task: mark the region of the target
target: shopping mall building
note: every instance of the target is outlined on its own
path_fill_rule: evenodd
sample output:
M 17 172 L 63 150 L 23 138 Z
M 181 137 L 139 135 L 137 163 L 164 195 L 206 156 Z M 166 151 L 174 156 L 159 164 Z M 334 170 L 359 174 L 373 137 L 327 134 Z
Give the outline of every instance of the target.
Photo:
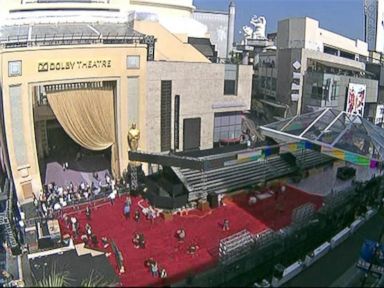
M 17 196 L 21 203 L 32 201 L 34 193 L 37 197 L 46 181 L 44 174 L 46 162 L 53 161 L 59 162 L 73 152 L 73 158 L 79 156 L 79 150 L 70 148 L 73 143 L 83 151 L 108 151 L 109 170 L 118 178 L 129 164 L 127 135 L 132 123 L 136 123 L 141 133 L 139 150 L 151 152 L 162 152 L 211 148 L 222 140 L 237 140 L 241 134 L 241 113 L 250 108 L 252 67 L 232 64 L 212 63 L 202 47 L 188 43 L 190 38 L 207 40 L 209 36 L 206 26 L 193 19 L 194 6 L 192 0 L 90 1 L 52 1 L 25 0 L 21 1 L 5 1 L 0 29 L 0 96 L 1 104 L 0 155 L 2 172 L 13 179 Z M 62 151 L 68 154 L 54 159 Z

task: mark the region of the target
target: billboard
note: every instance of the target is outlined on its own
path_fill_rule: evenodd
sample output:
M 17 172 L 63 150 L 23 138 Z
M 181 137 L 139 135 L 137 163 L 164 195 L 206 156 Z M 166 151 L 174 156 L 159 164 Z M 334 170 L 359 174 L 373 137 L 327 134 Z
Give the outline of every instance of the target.
M 360 84 L 349 83 L 347 98 L 346 112 L 350 114 L 354 114 L 363 117 L 365 104 L 366 96 L 366 85 Z
M 364 0 L 364 12 L 366 21 L 365 22 L 365 41 L 368 45 L 368 50 L 379 52 L 384 52 L 384 25 L 382 24 L 384 19 L 384 5 L 383 1 L 375 0 Z
M 376 113 L 375 118 L 375 125 L 376 125 L 384 123 L 384 105 L 377 105 Z

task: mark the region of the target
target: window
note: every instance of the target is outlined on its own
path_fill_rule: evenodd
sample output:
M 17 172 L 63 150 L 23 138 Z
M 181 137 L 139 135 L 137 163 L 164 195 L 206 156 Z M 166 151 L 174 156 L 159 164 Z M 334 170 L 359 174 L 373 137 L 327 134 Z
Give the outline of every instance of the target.
M 21 61 L 12 61 L 8 62 L 8 75 L 9 77 L 20 76 L 22 75 L 22 68 Z
M 277 87 L 277 79 L 276 78 L 272 78 L 272 90 L 275 91 L 276 91 Z
M 345 51 L 340 51 L 340 57 L 346 58 L 349 59 L 355 60 L 355 54 L 350 53 Z
M 236 95 L 236 81 L 234 80 L 225 80 L 224 83 L 224 95 Z
M 160 129 L 161 133 L 160 137 L 161 147 L 161 151 L 169 151 L 171 148 L 171 130 L 172 96 L 172 81 L 165 80 L 167 81 L 161 81 L 161 120 L 160 118 L 161 125 Z
M 139 69 L 140 67 L 140 56 L 127 56 L 127 69 Z
M 337 98 L 338 93 L 339 89 L 339 85 L 338 85 L 337 81 L 333 81 L 331 96 L 331 100 L 336 100 Z
M 312 88 L 311 98 L 318 99 L 322 99 L 323 90 L 322 86 L 318 86 L 317 83 L 313 83 Z
M 237 89 L 238 71 L 238 66 L 236 65 L 230 64 L 226 64 L 225 66 L 224 85 L 224 95 L 237 95 Z
M 270 90 L 271 88 L 271 79 L 272 78 L 268 77 L 266 79 L 266 89 Z
M 324 53 L 330 54 L 332 55 L 336 55 L 337 57 L 338 53 L 338 50 L 334 48 L 327 46 L 324 45 Z
M 222 141 L 226 141 L 230 142 L 233 140 L 239 139 L 242 133 L 242 119 L 241 112 L 225 112 L 223 113 L 215 113 L 214 118 L 214 145 L 217 146 Z
M 265 76 L 261 76 L 261 88 L 266 88 L 266 77 Z
M 201 135 L 201 118 L 188 118 L 183 120 L 183 151 L 193 150 L 197 150 L 200 149 Z

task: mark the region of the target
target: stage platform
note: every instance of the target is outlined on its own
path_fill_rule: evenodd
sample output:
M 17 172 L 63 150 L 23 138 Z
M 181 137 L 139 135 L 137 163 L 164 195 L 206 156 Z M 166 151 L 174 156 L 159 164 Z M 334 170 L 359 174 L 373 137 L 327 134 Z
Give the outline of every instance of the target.
M 298 189 L 302 190 L 314 195 L 325 196 L 329 195 L 332 191 L 337 193 L 338 192 L 343 191 L 353 186 L 352 179 L 345 180 L 345 181 L 337 178 L 337 168 L 346 165 L 336 165 L 336 163 L 332 166 L 326 166 L 318 168 L 316 173 L 307 177 L 303 179 L 298 183 L 289 183 Z M 354 178 L 355 181 L 362 182 L 368 181 L 375 176 L 382 175 L 382 171 L 378 169 L 372 169 L 368 167 L 361 166 L 350 164 L 348 164 L 348 167 L 352 167 L 356 169 L 356 175 Z
M 153 224 L 142 215 L 139 224 L 132 219 L 125 220 L 123 210 L 125 197 L 118 198 L 113 205 L 108 201 L 93 209 L 92 218 L 89 222 L 98 238 L 105 237 L 115 242 L 124 259 L 125 273 L 119 274 L 122 286 L 137 286 L 166 285 L 179 281 L 191 274 L 195 274 L 214 266 L 218 261 L 218 249 L 220 240 L 245 229 L 254 234 L 270 229 L 277 230 L 291 223 L 293 210 L 298 207 L 309 202 L 314 204 L 317 210 L 322 204 L 322 197 L 307 194 L 294 188 L 288 187 L 287 191 L 279 195 L 260 200 L 256 204 L 249 206 L 249 195 L 243 193 L 223 199 L 224 206 L 209 211 L 192 210 L 182 216 L 174 214 L 171 220 L 158 217 Z M 165 268 L 168 274 L 167 280 L 153 277 L 143 262 L 151 257 L 158 262 L 159 268 Z M 87 221 L 84 211 L 73 210 L 70 208 L 65 211 L 67 215 L 77 217 L 80 222 L 80 234 L 84 234 L 85 225 Z M 135 232 L 143 233 L 146 241 L 146 249 L 135 249 L 132 243 L 132 238 Z M 186 232 L 185 242 L 178 242 L 174 233 L 180 228 L 184 228 Z M 197 244 L 200 248 L 195 255 L 188 255 L 187 250 L 191 244 Z M 223 219 L 228 219 L 230 223 L 230 231 L 222 231 Z M 141 198 L 133 198 L 133 204 L 131 212 L 131 218 L 136 209 Z M 70 230 L 62 220 L 60 224 L 63 233 L 71 234 Z M 118 274 L 117 264 L 113 254 L 108 258 Z M 81 242 L 80 237 L 76 237 L 75 243 Z M 109 246 L 104 252 L 112 252 Z
M 60 186 L 68 186 L 71 180 L 74 185 L 78 185 L 83 181 L 86 183 L 91 183 L 93 179 L 93 174 L 94 172 L 98 173 L 100 179 L 104 180 L 104 176 L 107 171 L 111 176 L 110 167 L 110 162 L 107 158 L 102 155 L 94 155 L 92 156 L 88 156 L 78 161 L 71 159 L 71 161 L 68 161 L 68 169 L 64 170 L 62 166 L 64 162 L 64 159 L 62 162 L 54 161 L 47 160 L 44 173 L 45 184 L 53 182 Z

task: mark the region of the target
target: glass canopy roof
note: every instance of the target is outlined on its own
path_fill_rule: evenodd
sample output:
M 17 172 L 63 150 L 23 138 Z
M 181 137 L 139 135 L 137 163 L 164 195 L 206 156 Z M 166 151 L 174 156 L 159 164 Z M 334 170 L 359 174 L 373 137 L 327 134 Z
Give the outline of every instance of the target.
M 352 115 L 345 112 L 329 108 L 301 115 L 269 124 L 261 127 L 263 134 L 277 140 L 286 141 L 300 141 L 305 140 L 322 146 L 323 147 L 334 148 L 361 155 L 373 159 L 380 161 L 384 159 L 384 130 L 358 115 Z

